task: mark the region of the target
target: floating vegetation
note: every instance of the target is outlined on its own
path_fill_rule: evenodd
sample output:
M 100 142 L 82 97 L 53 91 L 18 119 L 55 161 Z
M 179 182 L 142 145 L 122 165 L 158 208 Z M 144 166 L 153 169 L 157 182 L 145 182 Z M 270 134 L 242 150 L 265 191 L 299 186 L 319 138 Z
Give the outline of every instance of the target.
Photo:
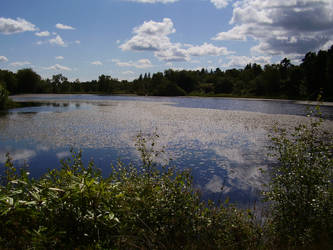
M 205 192 L 218 194 L 220 190 L 213 185 L 219 177 L 225 185 L 224 193 L 229 194 L 236 192 L 244 193 L 253 192 L 261 186 L 263 182 L 258 173 L 259 167 L 264 169 L 272 162 L 266 157 L 268 144 L 267 135 L 275 123 L 285 128 L 293 128 L 298 124 L 306 122 L 306 117 L 291 115 L 279 115 L 240 111 L 177 107 L 168 102 L 148 102 L 132 100 L 123 101 L 101 100 L 85 100 L 83 95 L 82 99 L 76 99 L 69 105 L 76 105 L 83 107 L 90 105 L 89 109 L 82 108 L 78 109 L 74 108 L 66 112 L 44 112 L 17 114 L 13 114 L 0 118 L 0 141 L 10 140 L 19 142 L 25 140 L 39 147 L 45 146 L 54 150 L 66 148 L 95 149 L 113 149 L 117 150 L 131 159 L 139 159 L 139 155 L 135 152 L 134 142 L 138 133 L 149 134 L 156 130 L 160 137 L 157 147 L 164 147 L 167 154 L 178 167 L 192 169 L 196 184 Z M 68 99 L 58 99 L 46 101 L 56 103 L 63 107 Z M 324 121 L 325 128 L 333 128 L 333 121 Z M 0 143 L 0 152 L 4 158 L 5 150 Z M 57 157 L 61 158 L 58 153 Z

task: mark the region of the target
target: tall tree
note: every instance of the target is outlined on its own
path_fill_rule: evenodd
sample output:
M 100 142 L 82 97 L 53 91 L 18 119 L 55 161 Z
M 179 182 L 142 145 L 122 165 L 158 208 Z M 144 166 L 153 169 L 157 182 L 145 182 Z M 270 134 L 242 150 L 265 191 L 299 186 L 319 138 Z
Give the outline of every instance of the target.
M 27 69 L 22 69 L 17 71 L 16 76 L 18 87 L 18 92 L 23 93 L 32 93 L 36 92 L 37 88 L 41 81 L 41 77 L 35 72 L 30 68 L 25 68 Z

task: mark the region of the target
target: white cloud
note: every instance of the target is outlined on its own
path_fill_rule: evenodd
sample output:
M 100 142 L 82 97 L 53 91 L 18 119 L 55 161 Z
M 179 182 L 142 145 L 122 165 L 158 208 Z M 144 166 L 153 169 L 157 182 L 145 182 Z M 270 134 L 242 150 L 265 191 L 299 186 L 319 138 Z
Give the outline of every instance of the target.
M 71 71 L 72 69 L 68 67 L 57 64 L 54 65 L 49 67 L 44 68 L 47 70 L 63 71 Z
M 147 68 L 154 67 L 149 59 L 141 59 L 137 61 L 133 62 L 135 61 L 122 62 L 116 59 L 115 59 L 113 60 L 112 60 L 117 66 L 122 67 L 133 67 L 142 69 Z
M 43 32 L 36 32 L 35 35 L 41 37 L 45 37 L 50 36 L 50 32 L 46 31 L 41 31 Z
M 264 65 L 271 63 L 271 57 L 269 56 L 254 56 L 252 57 L 242 56 L 231 55 L 227 57 L 229 60 L 228 62 L 223 65 L 223 67 L 228 68 L 242 68 L 248 64 L 253 63 Z
M 64 47 L 66 47 L 66 45 L 62 38 L 61 39 L 60 35 L 57 35 L 56 37 L 49 40 L 49 43 L 53 45 L 58 45 Z
M 179 1 L 177 0 L 126 0 L 124 1 L 129 1 L 143 3 L 165 3 L 163 4 L 169 3 L 173 3 Z
M 100 61 L 94 61 L 90 63 L 93 65 L 102 65 L 104 64 Z
M 119 46 L 122 50 L 126 51 L 130 50 L 137 51 L 153 51 L 155 56 L 159 59 L 167 62 L 170 61 L 189 61 L 191 58 L 191 56 L 204 56 L 209 55 L 214 56 L 230 54 L 230 52 L 224 47 L 217 47 L 211 44 L 204 43 L 204 44 L 199 46 L 195 46 L 190 44 L 172 43 L 170 40 L 169 35 L 176 32 L 172 20 L 169 18 L 164 18 L 162 22 L 158 22 L 152 21 L 145 22 L 140 26 L 133 29 L 134 36 L 131 39 Z
M 10 64 L 10 66 L 17 67 L 21 67 L 26 65 L 30 65 L 31 63 L 28 61 L 17 61 L 19 62 L 14 62 Z
M 216 8 L 221 9 L 221 8 L 225 8 L 231 0 L 211 0 L 211 4 L 212 3 L 214 4 Z
M 124 75 L 131 75 L 136 74 L 132 71 L 125 71 L 121 73 Z
M 330 40 L 323 45 L 320 49 L 322 50 L 326 50 L 330 49 L 333 44 L 333 39 L 331 40 Z
M 79 44 L 82 43 L 78 40 L 75 40 L 74 42 L 75 44 Z
M 167 46 L 161 50 L 154 52 L 155 56 L 161 60 L 168 62 L 169 61 L 188 61 L 191 59 L 187 50 L 183 48 L 181 48 L 181 44 L 177 43 L 178 44 L 171 44 L 171 42 L 169 46 Z
M 314 51 L 321 48 L 330 41 L 333 41 L 333 0 L 328 0 L 244 0 L 236 2 L 233 6 L 233 15 L 230 24 L 235 26 L 227 31 L 218 34 L 212 39 L 219 40 L 240 40 L 244 41 L 250 38 L 258 42 L 258 44 L 252 48 L 252 52 L 263 54 L 276 55 L 283 55 L 292 54 L 303 55 L 309 51 Z
M 171 43 L 168 37 L 168 35 L 175 32 L 175 29 L 173 28 L 173 24 L 172 20 L 168 18 L 164 18 L 162 22 L 148 21 L 147 23 L 146 21 L 140 26 L 133 29 L 134 36 L 128 41 L 121 45 L 120 46 L 121 49 L 127 51 L 125 50 L 147 51 L 147 50 L 154 51 L 160 50 L 170 45 Z
M 35 25 L 21 18 L 17 18 L 16 20 L 10 18 L 6 18 L 0 17 L 0 33 L 6 34 L 6 35 L 24 32 L 27 31 L 36 31 L 37 29 Z
M 192 56 L 202 56 L 209 55 L 216 56 L 227 55 L 231 53 L 233 53 L 227 50 L 227 48 L 223 47 L 217 47 L 211 44 L 205 43 L 203 45 L 199 46 L 192 46 L 187 49 L 187 52 Z
M 7 57 L 4 56 L 0 56 L 0 62 L 7 62 L 8 61 Z
M 63 60 L 65 58 L 62 56 L 56 56 L 55 59 L 59 60 Z
M 59 29 L 66 30 L 75 30 L 75 28 L 71 26 L 62 24 L 61 23 L 57 23 L 55 27 Z

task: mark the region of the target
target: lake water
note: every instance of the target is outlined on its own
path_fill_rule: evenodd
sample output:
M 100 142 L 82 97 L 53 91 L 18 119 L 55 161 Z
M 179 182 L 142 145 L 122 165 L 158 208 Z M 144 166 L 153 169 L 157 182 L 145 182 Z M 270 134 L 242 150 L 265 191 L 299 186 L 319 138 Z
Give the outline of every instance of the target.
M 159 97 L 104 96 L 94 95 L 24 95 L 12 97 L 17 101 L 39 102 L 40 106 L 13 109 L 0 116 L 0 165 L 5 162 L 5 155 L 8 151 L 17 166 L 28 164 L 32 176 L 38 177 L 49 170 L 60 166 L 59 161 L 70 156 L 70 149 L 82 150 L 84 162 L 93 160 L 106 177 L 110 171 L 110 163 L 115 164 L 119 159 L 126 163 L 139 163 L 139 155 L 135 147 L 137 134 L 151 135 L 155 130 L 159 137 L 156 148 L 165 150 L 165 156 L 156 160 L 160 163 L 168 162 L 180 169 L 190 169 L 194 179 L 195 186 L 201 190 L 204 199 L 223 199 L 227 196 L 241 205 L 247 204 L 258 198 L 258 191 L 265 181 L 258 168 L 267 169 L 275 160 L 267 158 L 268 135 L 275 123 L 287 128 L 292 128 L 297 124 L 306 120 L 306 108 L 310 106 L 289 101 L 255 100 L 225 98 Z M 327 118 L 324 125 L 328 130 L 333 131 L 333 106 L 323 106 L 321 110 Z

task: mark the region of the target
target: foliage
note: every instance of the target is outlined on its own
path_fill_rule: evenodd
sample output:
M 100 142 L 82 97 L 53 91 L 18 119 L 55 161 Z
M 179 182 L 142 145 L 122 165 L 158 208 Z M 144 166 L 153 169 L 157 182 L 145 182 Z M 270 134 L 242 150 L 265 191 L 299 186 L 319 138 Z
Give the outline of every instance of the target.
M 121 93 L 143 95 L 176 96 L 188 95 L 215 96 L 228 95 L 246 97 L 265 97 L 299 99 L 314 99 L 323 90 L 325 100 L 329 101 L 333 100 L 333 46 L 326 51 L 319 51 L 318 53 L 310 52 L 306 54 L 300 65 L 293 65 L 289 59 L 285 58 L 278 64 L 268 64 L 263 67 L 255 63 L 246 65 L 243 69 L 228 69 L 223 71 L 218 68 L 214 71 L 205 69 L 197 70 L 175 70 L 169 69 L 162 72 L 150 73 L 142 75 L 130 82 L 126 81 L 120 81 L 108 75 L 101 74 L 97 80 L 82 82 L 78 79 L 71 81 L 61 74 L 53 75 L 51 79 L 43 79 L 31 69 L 22 69 L 15 73 L 5 70 L 0 70 L 0 80 L 11 94 L 26 93 L 91 93 L 114 94 Z
M 0 82 L 0 110 L 5 108 L 8 101 L 8 92 L 4 86 L 3 88 L 3 86 Z
M 92 162 L 85 167 L 81 160 L 81 153 L 73 153 L 72 158 L 62 162 L 61 168 L 49 171 L 46 175 L 37 180 L 29 178 L 29 172 L 25 169 L 17 170 L 8 155 L 5 174 L 0 187 L 0 248 L 11 249 L 26 249 L 35 248 L 40 249 L 69 248 L 146 249 L 200 249 L 204 248 L 215 249 L 237 249 L 256 248 L 260 243 L 262 232 L 257 225 L 251 212 L 239 210 L 231 206 L 225 207 L 217 207 L 212 204 L 206 205 L 200 201 L 199 194 L 193 190 L 191 177 L 188 171 L 179 172 L 173 167 L 159 167 L 153 159 L 162 152 L 154 150 L 156 134 L 149 138 L 138 135 L 137 146 L 142 158 L 142 165 L 139 169 L 131 165 L 125 166 L 120 162 L 117 166 L 112 166 L 112 174 L 106 178 L 102 177 L 101 173 Z
M 26 93 L 32 93 L 37 92 L 37 90 L 41 82 L 41 77 L 35 72 L 32 69 L 28 68 L 26 69 L 22 69 L 17 71 L 16 76 L 18 88 L 21 92 Z
M 273 240 L 275 245 L 289 246 L 294 247 L 325 246 L 333 243 L 333 188 L 332 184 L 333 176 L 333 162 L 332 158 L 333 146 L 333 136 L 321 128 L 322 119 L 318 118 L 311 118 L 310 124 L 302 124 L 298 126 L 291 132 L 284 129 L 275 128 L 275 134 L 272 138 L 273 146 L 272 144 L 273 155 L 278 159 L 278 164 L 271 169 L 271 182 L 269 183 L 267 192 L 264 192 L 266 199 L 271 203 L 271 217 Z

